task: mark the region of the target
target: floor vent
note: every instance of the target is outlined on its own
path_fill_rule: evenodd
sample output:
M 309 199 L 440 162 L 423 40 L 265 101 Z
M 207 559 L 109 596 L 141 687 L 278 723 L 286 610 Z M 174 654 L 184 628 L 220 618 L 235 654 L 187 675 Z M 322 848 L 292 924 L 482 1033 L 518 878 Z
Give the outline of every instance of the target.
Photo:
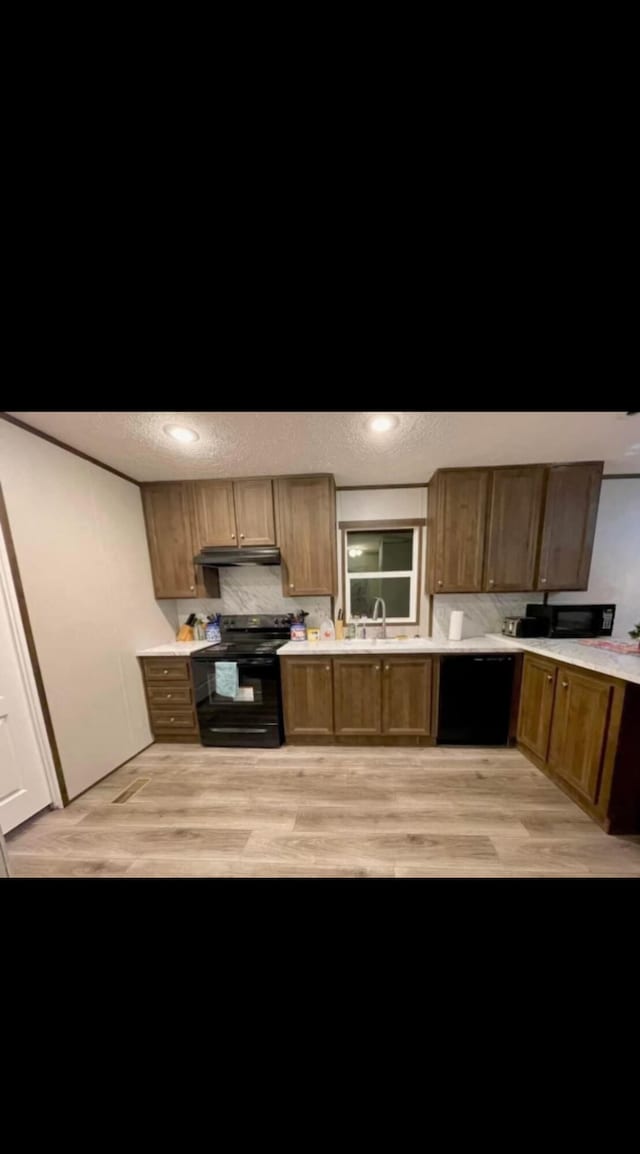
M 147 777 L 137 779 L 112 801 L 112 804 L 122 804 L 126 802 L 148 783 L 151 779 Z

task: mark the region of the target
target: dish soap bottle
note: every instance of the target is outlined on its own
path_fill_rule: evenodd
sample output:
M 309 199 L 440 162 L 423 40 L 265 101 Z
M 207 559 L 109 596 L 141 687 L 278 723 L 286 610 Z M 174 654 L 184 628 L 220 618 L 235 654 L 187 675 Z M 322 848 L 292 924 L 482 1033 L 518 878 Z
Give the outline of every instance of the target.
M 335 629 L 333 621 L 327 617 L 321 622 L 320 629 L 320 637 L 321 641 L 335 640 Z

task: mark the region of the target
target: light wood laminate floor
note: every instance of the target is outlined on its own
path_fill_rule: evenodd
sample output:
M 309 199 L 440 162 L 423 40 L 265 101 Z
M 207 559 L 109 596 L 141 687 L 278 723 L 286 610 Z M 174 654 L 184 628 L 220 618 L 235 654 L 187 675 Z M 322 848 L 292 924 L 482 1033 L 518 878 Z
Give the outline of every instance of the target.
M 153 745 L 62 810 L 47 810 L 6 837 L 10 864 L 15 877 L 542 877 L 640 876 L 640 838 L 609 837 L 516 750 L 461 747 L 407 748 L 283 747 L 278 750 L 214 750 L 191 745 Z

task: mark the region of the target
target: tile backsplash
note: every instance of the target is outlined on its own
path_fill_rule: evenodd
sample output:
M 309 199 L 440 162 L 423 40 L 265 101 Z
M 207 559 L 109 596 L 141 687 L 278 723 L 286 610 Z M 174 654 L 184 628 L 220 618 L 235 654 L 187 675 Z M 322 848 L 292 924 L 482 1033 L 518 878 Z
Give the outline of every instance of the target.
M 305 619 L 307 624 L 319 626 L 322 619 L 331 613 L 331 598 L 326 596 L 292 598 L 283 596 L 281 566 L 247 566 L 243 567 L 220 567 L 219 572 L 221 597 L 216 599 L 189 599 L 176 601 L 179 625 L 183 624 L 192 612 L 204 614 L 219 612 L 224 614 L 287 613 L 300 609 L 306 610 L 310 616 Z
M 436 594 L 434 598 L 432 636 L 439 641 L 448 638 L 450 614 L 454 610 L 464 611 L 463 630 L 463 638 L 483 635 L 489 633 L 501 632 L 504 617 L 511 616 L 524 615 L 528 603 L 542 603 L 543 595 L 538 593 L 498 594 L 485 593 L 481 594 Z

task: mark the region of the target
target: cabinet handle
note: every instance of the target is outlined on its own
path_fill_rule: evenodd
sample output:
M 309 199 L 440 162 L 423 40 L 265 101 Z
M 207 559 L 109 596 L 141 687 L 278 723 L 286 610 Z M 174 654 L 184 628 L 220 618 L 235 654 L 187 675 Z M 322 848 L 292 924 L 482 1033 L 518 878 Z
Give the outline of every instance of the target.
M 376 665 L 374 668 L 377 673 L 380 669 L 380 666 Z
M 172 694 L 170 693 L 166 694 L 167 700 L 168 700 L 172 698 Z
M 553 676 L 551 675 L 546 675 L 548 683 L 553 681 Z
M 437 583 L 438 586 L 442 586 L 443 585 L 443 581 L 442 580 L 438 580 Z
M 385 672 L 389 672 L 390 667 L 387 663 L 387 665 L 385 665 Z
M 169 671 L 168 669 L 164 669 L 163 672 L 164 675 L 167 675 Z
M 293 589 L 294 588 L 294 584 L 292 582 L 289 586 L 290 589 Z
M 170 720 L 170 722 L 174 722 L 175 721 L 175 717 L 171 717 Z
M 568 687 L 569 683 L 565 681 L 564 681 L 560 684 L 562 684 L 562 687 L 566 689 Z
M 326 671 L 330 671 L 330 666 L 329 665 L 325 666 L 325 668 Z
M 236 534 L 234 533 L 235 534 L 231 534 L 231 539 L 235 540 L 236 538 Z
M 194 585 L 189 585 L 190 591 L 194 591 Z
M 245 535 L 244 534 L 240 534 L 240 538 L 241 540 L 245 538 Z
M 494 579 L 489 579 L 489 585 L 494 585 L 495 583 Z
M 540 580 L 541 584 L 543 584 L 547 583 L 547 581 L 546 577 L 541 577 Z

